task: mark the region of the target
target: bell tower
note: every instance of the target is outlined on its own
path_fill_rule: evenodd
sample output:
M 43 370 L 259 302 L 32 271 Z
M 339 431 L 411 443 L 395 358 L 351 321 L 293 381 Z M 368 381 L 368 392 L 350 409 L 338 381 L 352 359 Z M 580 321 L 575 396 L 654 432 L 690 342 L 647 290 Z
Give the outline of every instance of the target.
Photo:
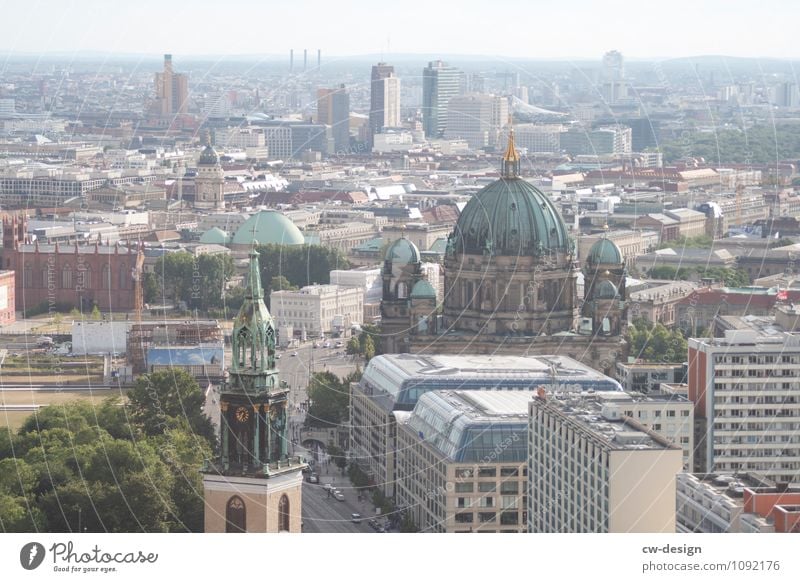
M 306 466 L 299 457 L 290 456 L 288 452 L 288 420 L 290 412 L 287 407 L 288 386 L 280 380 L 275 364 L 276 336 L 274 322 L 265 304 L 260 276 L 258 252 L 251 250 L 244 302 L 235 319 L 231 340 L 232 356 L 228 377 L 220 389 L 220 450 L 215 460 L 204 467 L 205 532 L 300 532 L 302 469 Z

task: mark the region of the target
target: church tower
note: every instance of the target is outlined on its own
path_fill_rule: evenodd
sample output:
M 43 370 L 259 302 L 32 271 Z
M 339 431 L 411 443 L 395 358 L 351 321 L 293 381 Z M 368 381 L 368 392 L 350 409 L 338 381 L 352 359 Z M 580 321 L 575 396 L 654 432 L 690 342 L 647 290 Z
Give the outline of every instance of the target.
M 205 147 L 201 153 L 197 166 L 197 174 L 195 180 L 195 208 L 204 209 L 224 209 L 224 172 L 221 166 L 218 154 L 210 144 L 210 139 L 207 134 L 204 139 Z
M 585 298 L 583 305 L 583 316 L 591 319 L 593 336 L 620 336 L 624 334 L 627 320 L 626 291 L 625 283 L 627 274 L 623 257 L 619 248 L 613 241 L 605 236 L 592 245 L 586 258 L 583 270 Z
M 232 358 L 227 379 L 220 390 L 220 450 L 216 459 L 204 467 L 205 532 L 299 532 L 301 523 L 301 493 L 303 461 L 288 454 L 288 420 L 290 412 L 287 407 L 288 386 L 280 381 L 275 365 L 276 335 L 273 321 L 266 307 L 260 278 L 258 254 L 254 249 L 250 254 L 250 263 L 244 302 L 235 320 L 232 335 Z

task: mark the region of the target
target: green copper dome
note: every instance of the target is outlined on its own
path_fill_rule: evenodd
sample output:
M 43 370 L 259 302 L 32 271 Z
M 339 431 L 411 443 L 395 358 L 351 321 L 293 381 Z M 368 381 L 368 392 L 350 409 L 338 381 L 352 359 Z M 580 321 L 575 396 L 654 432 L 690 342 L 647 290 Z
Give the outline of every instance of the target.
M 198 161 L 198 165 L 215 165 L 219 164 L 219 157 L 217 153 L 211 145 L 206 145 L 201 154 Z
M 612 282 L 608 280 L 604 280 L 598 285 L 595 296 L 599 299 L 612 299 L 617 298 L 619 294 L 617 288 Z
M 624 262 L 619 247 L 611 240 L 604 238 L 594 243 L 590 249 L 586 260 L 588 264 L 621 264 Z
M 200 237 L 199 242 L 205 244 L 211 244 L 226 245 L 229 239 L 228 233 L 217 227 L 213 227 L 207 231 Z
M 418 248 L 409 240 L 405 238 L 400 238 L 392 243 L 387 250 L 385 256 L 385 260 L 394 263 L 410 264 L 420 262 L 420 254 Z
M 486 252 L 498 255 L 533 255 L 556 250 L 567 252 L 571 251 L 571 242 L 562 218 L 548 197 L 528 182 L 513 175 L 498 180 L 485 187 L 470 199 L 459 217 L 453 236 L 455 253 L 480 254 Z
M 436 294 L 435 290 L 431 284 L 426 280 L 422 279 L 415 284 L 412 290 L 411 295 L 411 299 L 423 299 L 436 298 Z
M 232 245 L 274 244 L 287 245 L 302 245 L 305 241 L 303 234 L 291 220 L 279 212 L 269 211 L 260 211 L 249 217 L 237 230 L 232 239 Z

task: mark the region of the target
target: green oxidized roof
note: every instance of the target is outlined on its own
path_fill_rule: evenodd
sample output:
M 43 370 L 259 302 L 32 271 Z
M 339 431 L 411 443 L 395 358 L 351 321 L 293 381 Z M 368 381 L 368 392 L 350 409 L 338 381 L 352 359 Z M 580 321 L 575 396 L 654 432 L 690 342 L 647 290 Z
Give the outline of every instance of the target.
M 604 280 L 598 285 L 595 296 L 600 299 L 615 299 L 618 295 L 618 291 L 616 287 L 612 282 L 608 280 Z
M 385 260 L 395 263 L 401 263 L 408 264 L 420 262 L 420 254 L 418 248 L 409 240 L 405 238 L 400 238 L 392 243 L 386 251 Z
M 621 252 L 618 246 L 611 240 L 604 238 L 594 243 L 590 249 L 587 258 L 587 262 L 593 264 L 619 264 L 623 263 Z
M 420 299 L 425 298 L 435 298 L 436 294 L 435 290 L 427 280 L 423 279 L 417 282 L 414 286 L 411 292 L 411 299 L 416 298 Z
M 219 162 L 219 157 L 217 153 L 211 145 L 207 145 L 202 151 L 198 161 L 198 165 L 217 165 Z
M 227 244 L 229 237 L 227 233 L 218 227 L 213 227 L 207 231 L 200 237 L 199 242 L 206 244 L 216 244 L 223 245 Z
M 272 211 L 260 211 L 248 218 L 237 230 L 233 237 L 232 244 L 237 245 L 266 244 L 301 245 L 305 242 L 304 236 L 296 225 L 288 218 L 280 213 Z
M 486 251 L 499 255 L 531 255 L 541 252 L 559 250 L 567 252 L 571 250 L 571 242 L 562 218 L 548 197 L 528 182 L 518 177 L 509 177 L 500 179 L 488 185 L 472 197 L 460 215 L 454 232 L 456 253 L 481 254 Z

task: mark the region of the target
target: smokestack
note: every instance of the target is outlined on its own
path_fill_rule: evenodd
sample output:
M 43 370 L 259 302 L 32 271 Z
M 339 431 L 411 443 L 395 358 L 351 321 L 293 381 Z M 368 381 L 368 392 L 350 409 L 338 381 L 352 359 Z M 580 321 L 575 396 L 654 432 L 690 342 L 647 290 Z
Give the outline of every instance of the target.
M 321 49 L 318 49 L 317 54 L 317 68 L 319 69 L 321 66 Z
M 304 49 L 303 54 L 303 71 L 306 71 L 307 67 L 307 49 Z
M 293 53 L 293 49 L 290 49 L 290 56 L 289 71 L 292 72 L 293 70 L 293 57 L 294 59 Z

